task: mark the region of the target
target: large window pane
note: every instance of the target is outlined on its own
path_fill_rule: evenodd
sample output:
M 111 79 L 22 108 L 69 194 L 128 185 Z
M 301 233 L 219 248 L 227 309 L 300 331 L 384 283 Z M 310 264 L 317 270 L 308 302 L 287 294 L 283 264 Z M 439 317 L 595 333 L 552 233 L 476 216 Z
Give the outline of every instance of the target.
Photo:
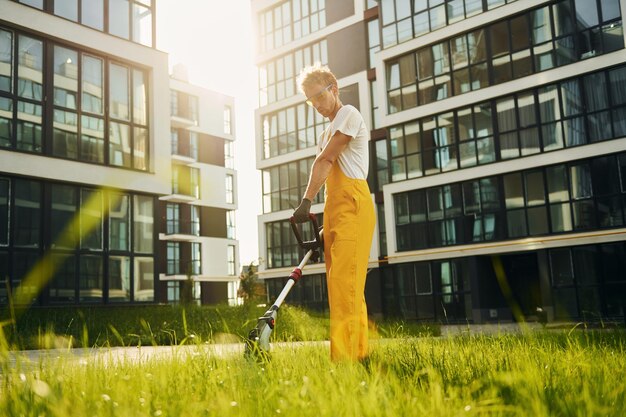
M 12 92 L 12 79 L 13 57 L 13 35 L 10 31 L 0 30 L 0 91 Z
M 103 114 L 103 61 L 98 58 L 82 54 L 82 99 L 81 106 L 83 111 L 101 115 Z
M 19 35 L 18 42 L 18 89 L 17 94 L 21 97 L 41 101 L 43 96 L 43 42 L 23 35 Z
M 77 109 L 78 80 L 78 52 L 63 47 L 55 46 L 54 49 L 54 105 L 71 109 Z
M 154 301 L 154 262 L 153 258 L 143 257 L 134 257 L 134 301 Z
M 152 13 L 150 9 L 137 4 L 133 4 L 133 20 L 132 24 L 133 30 L 133 38 L 132 40 L 146 46 L 152 46 Z
M 134 139 L 133 162 L 133 168 L 141 170 L 147 170 L 148 164 L 148 130 L 143 128 L 136 127 L 132 130 L 134 130 Z
M 589 166 L 588 164 L 581 164 L 570 167 L 570 176 L 572 196 L 573 199 L 587 198 L 592 196 L 592 184 Z
M 80 221 L 81 248 L 88 249 L 101 250 L 103 246 L 103 236 L 102 232 L 103 226 L 103 192 L 98 190 L 82 189 L 81 194 Z
M 130 120 L 129 78 L 129 70 L 125 67 L 111 63 L 109 66 L 109 97 L 109 113 L 111 117 L 127 121 Z
M 10 181 L 4 178 L 0 178 L 0 246 L 8 245 L 9 237 L 8 238 L 9 224 L 9 219 L 10 185 Z
M 51 303 L 72 303 L 76 301 L 76 256 L 68 254 L 53 254 L 51 258 L 52 267 L 54 272 L 50 282 L 49 291 L 49 299 Z
M 78 156 L 78 118 L 76 113 L 54 109 L 52 154 L 56 156 L 64 158 L 76 159 Z
M 109 14 L 108 18 L 109 26 L 109 33 L 126 39 L 130 39 L 130 9 L 128 0 L 109 0 Z
M 90 303 L 102 302 L 103 294 L 103 264 L 101 256 L 85 255 L 80 256 L 79 269 L 79 301 L 82 302 L 92 302 Z
M 569 201 L 569 189 L 567 181 L 567 172 L 564 165 L 560 165 L 558 166 L 550 167 L 546 169 L 549 201 L 552 203 L 556 202 Z
M 33 181 L 18 179 L 15 182 L 15 218 L 14 223 L 15 227 L 14 244 L 17 246 L 34 247 L 39 247 L 41 224 L 41 187 L 40 183 Z
M 147 106 L 147 87 L 144 72 L 137 70 L 133 70 L 133 121 L 138 124 L 145 125 L 147 124 L 147 114 L 146 110 Z
M 54 14 L 61 17 L 74 21 L 78 21 L 78 0 L 64 0 L 60 1 L 54 1 Z
M 76 217 L 78 210 L 78 193 L 76 188 L 71 186 L 53 184 L 51 187 L 51 248 L 71 248 L 75 247 L 78 241 L 78 224 Z
M 110 250 L 128 251 L 130 248 L 130 197 L 126 195 L 111 193 L 109 197 L 110 198 L 109 219 L 109 246 Z
M 124 167 L 131 167 L 131 149 L 130 126 L 120 123 L 114 122 L 110 122 L 109 143 L 109 164 Z
M 119 302 L 130 301 L 130 295 L 131 285 L 130 281 L 131 263 L 130 257 L 124 256 L 111 256 L 109 259 L 109 302 Z
M 153 253 L 153 225 L 154 221 L 153 206 L 153 198 L 145 196 L 134 196 L 133 222 L 134 240 L 134 249 L 136 252 L 149 253 Z
M 22 101 L 18 101 L 17 106 L 17 117 L 18 119 L 16 129 L 16 145 L 17 149 L 26 151 L 42 153 L 42 106 L 28 102 Z
M 104 163 L 104 120 L 98 118 L 85 116 L 83 115 L 81 119 L 81 132 L 80 155 L 80 159 L 89 162 Z
M 104 5 L 104 0 L 82 0 L 81 19 L 81 23 L 85 25 L 89 26 L 98 30 L 103 30 Z

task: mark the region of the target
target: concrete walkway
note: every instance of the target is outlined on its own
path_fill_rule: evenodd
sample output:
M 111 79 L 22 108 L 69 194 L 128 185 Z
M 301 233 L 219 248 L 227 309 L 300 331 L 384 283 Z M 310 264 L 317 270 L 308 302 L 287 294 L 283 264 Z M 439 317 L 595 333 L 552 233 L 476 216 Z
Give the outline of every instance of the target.
M 221 357 L 239 356 L 243 358 L 244 350 L 244 343 L 230 343 L 226 344 L 213 344 L 170 346 L 113 347 L 109 348 L 81 348 L 37 350 L 29 350 L 9 352 L 8 362 L 10 367 L 22 366 L 28 368 L 34 368 L 43 361 L 61 359 L 74 360 L 82 362 L 95 361 L 106 364 L 111 363 L 115 364 L 122 363 L 140 363 L 159 358 L 186 357 L 204 355 Z M 314 342 L 283 342 L 271 344 L 271 350 L 297 349 L 303 346 L 329 346 L 329 341 L 318 341 Z
M 243 357 L 244 343 L 224 343 L 220 344 L 186 345 L 182 346 L 151 346 L 129 347 L 93 348 L 55 349 L 43 350 L 32 350 L 9 352 L 9 365 L 14 368 L 18 363 L 24 367 L 35 367 L 42 361 L 48 359 L 65 359 L 81 361 L 100 361 L 104 363 L 118 363 L 129 362 L 138 363 L 160 358 L 183 357 L 205 355 L 220 357 L 239 356 Z M 528 323 L 521 325 L 517 323 L 501 323 L 497 324 L 441 325 L 441 337 L 452 337 L 462 335 L 492 335 L 540 331 L 544 329 L 540 323 Z M 282 349 L 297 349 L 303 346 L 329 346 L 329 341 L 319 341 L 315 342 L 288 342 L 272 343 L 271 351 Z M 371 342 L 375 343 L 385 343 L 384 339 Z M 571 328 L 575 327 L 576 323 L 571 323 Z M 559 327 L 563 329 L 562 322 Z M 546 329 L 550 329 L 550 325 Z

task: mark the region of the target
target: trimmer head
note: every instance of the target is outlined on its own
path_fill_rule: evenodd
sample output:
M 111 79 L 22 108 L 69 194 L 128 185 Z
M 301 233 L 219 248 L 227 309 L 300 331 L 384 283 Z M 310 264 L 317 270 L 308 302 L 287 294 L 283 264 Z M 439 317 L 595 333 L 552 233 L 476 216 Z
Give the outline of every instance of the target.
M 314 234 L 315 240 L 304 242 L 292 216 L 290 220 L 293 231 L 300 246 L 307 251 L 300 263 L 291 273 L 285 286 L 279 295 L 275 303 L 267 310 L 263 316 L 258 318 L 256 327 L 251 330 L 245 343 L 245 347 L 244 354 L 245 358 L 252 358 L 261 363 L 266 363 L 271 359 L 270 354 L 270 337 L 275 325 L 278 310 L 292 287 L 302 277 L 302 270 L 310 259 L 316 262 L 319 260 L 319 252 L 323 247 L 323 243 L 321 238 L 322 230 L 318 227 L 316 218 L 314 214 L 309 214 L 309 218 L 311 222 L 311 227 Z
M 274 327 L 277 314 L 278 307 L 272 306 L 263 316 L 258 319 L 256 327 L 251 330 L 246 341 L 244 355 L 247 358 L 256 360 L 258 362 L 267 362 L 271 359 L 270 350 L 270 337 Z

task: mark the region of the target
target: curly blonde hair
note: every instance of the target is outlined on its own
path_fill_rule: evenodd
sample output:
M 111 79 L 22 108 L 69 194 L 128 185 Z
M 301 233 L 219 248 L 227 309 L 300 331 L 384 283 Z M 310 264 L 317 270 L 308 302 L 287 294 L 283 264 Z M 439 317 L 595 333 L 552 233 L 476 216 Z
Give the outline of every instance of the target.
M 337 86 L 337 80 L 335 76 L 327 66 L 316 62 L 314 65 L 303 68 L 297 78 L 297 84 L 300 91 L 304 94 L 304 88 L 314 84 L 329 85 L 331 84 Z

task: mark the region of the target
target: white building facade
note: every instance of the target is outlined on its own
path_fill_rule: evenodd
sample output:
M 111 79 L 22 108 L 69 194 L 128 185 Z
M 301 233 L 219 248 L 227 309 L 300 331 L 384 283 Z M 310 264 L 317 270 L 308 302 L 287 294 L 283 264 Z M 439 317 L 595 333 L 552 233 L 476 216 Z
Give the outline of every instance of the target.
M 160 198 L 160 206 L 165 221 L 159 235 L 164 262 L 158 279 L 167 285 L 168 302 L 179 302 L 183 285 L 193 285 L 193 296 L 199 302 L 206 304 L 225 302 L 236 303 L 236 294 L 238 286 L 239 250 L 235 230 L 235 211 L 237 207 L 237 175 L 234 169 L 234 146 L 235 134 L 234 99 L 188 83 L 184 68 L 177 66 L 170 81 L 171 97 L 171 125 L 170 136 L 172 160 L 172 194 Z M 190 279 L 194 284 L 185 282 Z
M 423 321 L 474 323 L 521 320 L 576 320 L 623 319 L 626 288 L 625 240 L 626 157 L 624 146 L 626 119 L 623 100 L 626 75 L 622 14 L 626 5 L 622 0 L 583 1 L 493 0 L 355 1 L 354 8 L 365 29 L 360 44 L 328 24 L 318 30 L 328 42 L 334 34 L 352 48 L 342 56 L 344 61 L 360 61 L 362 45 L 369 59 L 365 79 L 371 83 L 371 97 L 359 110 L 370 113 L 372 165 L 368 179 L 378 208 L 379 265 L 368 277 L 367 301 L 383 315 Z M 299 44 L 295 29 L 303 20 L 303 2 L 254 2 L 267 48 L 284 54 L 287 46 Z M 266 130 L 259 116 L 258 145 Z M 280 86 L 280 72 L 265 84 Z M 314 3 L 329 15 L 330 2 Z M 270 109 L 261 102 L 260 116 Z M 267 55 L 260 54 L 261 72 Z M 261 152 L 259 168 L 266 168 Z M 296 142 L 302 141 L 299 130 L 295 132 Z M 310 15 L 313 3 L 305 2 Z

